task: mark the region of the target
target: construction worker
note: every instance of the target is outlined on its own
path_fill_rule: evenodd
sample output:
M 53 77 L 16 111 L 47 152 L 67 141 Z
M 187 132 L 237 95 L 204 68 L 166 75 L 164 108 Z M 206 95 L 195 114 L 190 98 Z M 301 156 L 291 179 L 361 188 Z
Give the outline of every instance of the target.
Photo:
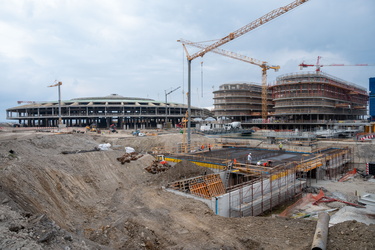
M 205 147 L 202 143 L 201 150 L 203 151 Z
M 259 167 L 261 165 L 261 161 L 258 161 L 257 164 Z
M 279 146 L 279 150 L 282 150 L 283 146 L 284 145 L 280 142 Z
M 211 145 L 209 143 L 208 146 L 209 151 L 211 151 Z
M 251 164 L 252 158 L 252 157 L 251 153 L 248 153 L 247 160 L 248 163 Z

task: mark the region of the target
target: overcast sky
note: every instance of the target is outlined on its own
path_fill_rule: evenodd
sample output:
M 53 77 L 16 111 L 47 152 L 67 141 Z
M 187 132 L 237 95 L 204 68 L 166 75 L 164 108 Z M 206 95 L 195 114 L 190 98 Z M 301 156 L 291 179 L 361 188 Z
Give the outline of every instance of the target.
M 0 0 L 0 121 L 6 121 L 6 109 L 17 106 L 17 101 L 56 101 L 58 97 L 57 88 L 47 88 L 57 80 L 62 82 L 61 91 L 63 100 L 81 97 L 103 96 L 117 94 L 127 97 L 143 97 L 165 102 L 165 93 L 181 86 L 178 90 L 168 95 L 168 102 L 186 103 L 187 81 L 187 64 L 182 45 L 176 41 L 181 38 L 195 42 L 219 39 L 275 9 L 293 2 L 292 0 L 219 0 L 215 1 L 147 0 L 57 0 L 53 1 L 41 0 Z M 301 71 L 298 66 L 302 62 L 314 64 L 320 55 L 322 64 L 342 63 L 347 65 L 362 63 L 375 64 L 375 0 L 311 0 L 293 10 L 224 45 L 220 48 L 265 61 L 272 65 L 281 65 L 279 72 L 268 71 L 268 82 L 274 82 L 277 76 Z M 260 67 L 215 54 L 209 53 L 192 61 L 192 106 L 213 107 L 213 90 L 217 90 L 221 84 L 240 81 L 261 83 L 261 71 Z M 358 85 L 368 88 L 369 77 L 375 77 L 375 66 L 322 67 L 322 71 Z M 190 55 L 196 52 L 196 48 L 188 47 Z M 313 67 L 303 71 L 315 71 Z

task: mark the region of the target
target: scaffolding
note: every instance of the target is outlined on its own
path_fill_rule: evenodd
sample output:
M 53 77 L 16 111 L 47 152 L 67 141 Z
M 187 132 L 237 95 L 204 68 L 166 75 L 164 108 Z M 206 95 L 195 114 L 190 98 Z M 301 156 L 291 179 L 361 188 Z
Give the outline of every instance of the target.
M 261 117 L 262 105 L 262 87 L 260 84 L 252 83 L 247 83 L 239 82 L 237 83 L 229 83 L 221 85 L 218 90 L 214 91 L 214 110 L 215 116 L 235 117 L 234 118 L 235 121 L 243 121 L 251 117 Z M 268 92 L 267 101 L 267 110 L 273 113 L 273 108 L 272 97 L 271 92 Z
M 322 72 L 309 72 L 305 73 L 299 73 L 287 74 L 279 77 L 270 87 L 272 91 L 272 97 L 275 103 L 275 116 L 291 115 L 290 120 L 295 120 L 305 116 L 305 119 L 315 120 L 319 119 L 319 115 L 324 116 L 323 120 L 336 119 L 358 119 L 366 114 L 366 108 L 368 99 L 368 95 L 366 89 L 355 84 L 343 80 Z
M 301 179 L 299 181 L 296 177 L 295 163 L 290 163 L 280 168 L 279 168 L 271 174 L 265 174 L 262 171 L 260 175 L 256 180 L 251 181 L 248 185 L 239 187 L 230 191 L 229 194 L 229 202 L 230 206 L 229 211 L 229 217 L 257 216 L 269 210 L 273 211 L 272 208 L 286 201 L 294 198 L 297 194 L 301 194 L 302 190 L 306 185 L 306 181 Z
M 334 179 L 338 180 L 346 172 L 350 170 L 351 152 L 350 148 L 326 148 L 316 151 L 312 154 L 303 154 L 299 161 L 286 161 L 277 165 L 260 166 L 241 162 L 233 163 L 232 161 L 233 151 L 244 149 L 233 147 L 225 155 L 225 149 L 210 154 L 209 158 L 204 152 L 200 152 L 193 154 L 185 154 L 175 155 L 165 160 L 178 162 L 183 160 L 187 160 L 201 166 L 214 170 L 214 174 L 206 175 L 173 182 L 168 185 L 169 189 L 183 193 L 190 196 L 199 198 L 207 204 L 216 214 L 227 217 L 257 216 L 267 211 L 271 211 L 275 206 L 280 205 L 301 195 L 304 188 L 311 185 L 312 179 Z M 262 150 L 265 156 L 270 157 L 275 156 L 275 152 L 271 150 Z

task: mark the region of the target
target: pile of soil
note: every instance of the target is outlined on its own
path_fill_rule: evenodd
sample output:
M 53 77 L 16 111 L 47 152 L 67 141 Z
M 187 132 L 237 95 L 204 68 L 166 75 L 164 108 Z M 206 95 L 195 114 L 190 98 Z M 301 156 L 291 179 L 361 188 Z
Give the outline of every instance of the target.
M 243 218 L 224 218 L 216 215 L 203 202 L 164 191 L 163 187 L 169 182 L 202 174 L 208 174 L 208 170 L 183 161 L 167 171 L 159 174 L 150 174 L 144 170 L 156 159 L 146 152 L 155 145 L 162 145 L 168 141 L 168 136 L 151 136 L 146 140 L 138 138 L 124 138 L 118 139 L 82 134 L 71 135 L 39 134 L 0 134 L 0 203 L 0 249 L 19 249 L 25 247 L 36 249 L 310 249 L 316 222 L 298 219 L 249 217 Z M 369 249 L 374 248 L 374 242 L 370 240 L 375 234 L 375 226 L 354 222 L 350 224 L 341 223 L 330 228 L 328 249 Z M 137 160 L 122 164 L 116 159 L 124 154 L 124 146 L 131 146 L 145 155 Z M 122 145 L 114 150 L 89 152 L 63 155 L 62 151 L 80 151 L 93 149 L 99 144 L 109 142 L 113 145 Z

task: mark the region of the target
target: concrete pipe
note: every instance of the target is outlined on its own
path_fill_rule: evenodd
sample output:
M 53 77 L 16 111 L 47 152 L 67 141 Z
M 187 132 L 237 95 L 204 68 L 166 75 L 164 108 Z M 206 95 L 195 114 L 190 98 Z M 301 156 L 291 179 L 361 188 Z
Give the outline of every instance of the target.
M 320 212 L 322 213 L 319 213 L 318 218 L 316 229 L 312 245 L 312 250 L 326 250 L 327 241 L 328 233 L 328 229 L 330 217 L 328 213 L 324 212 Z

